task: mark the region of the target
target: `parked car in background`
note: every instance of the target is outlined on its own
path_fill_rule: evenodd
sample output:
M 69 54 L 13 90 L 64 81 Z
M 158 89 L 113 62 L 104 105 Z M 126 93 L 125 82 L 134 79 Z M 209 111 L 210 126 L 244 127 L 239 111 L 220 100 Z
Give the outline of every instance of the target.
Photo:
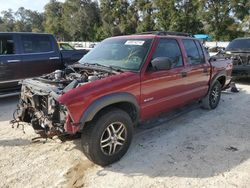
M 208 109 L 215 109 L 219 103 L 222 89 L 227 87 L 231 79 L 232 63 L 230 59 L 209 59 L 199 40 L 185 34 L 169 32 L 151 32 L 142 34 L 109 38 L 100 43 L 94 48 L 76 64 L 68 67 L 63 71 L 59 71 L 37 78 L 24 80 L 18 111 L 18 119 L 31 124 L 36 133 L 44 137 L 51 137 L 55 135 L 82 133 L 82 148 L 87 157 L 94 162 L 104 166 L 119 160 L 128 150 L 133 134 L 133 128 L 139 123 L 147 120 L 174 109 L 195 101 L 201 101 L 202 107 Z
M 72 62 L 76 62 L 82 58 L 86 53 L 88 53 L 89 50 L 85 49 L 76 49 L 68 43 L 66 42 L 58 42 L 59 48 L 63 58 L 64 64 L 72 64 Z
M 77 49 L 84 49 L 84 46 L 80 43 L 78 43 L 74 45 L 74 48 Z
M 226 49 L 223 47 L 216 46 L 214 47 L 208 48 L 208 50 L 207 50 L 210 56 L 211 57 L 217 55 Z
M 66 42 L 58 42 L 59 48 L 61 50 L 77 50 L 75 48 L 68 43 Z
M 86 54 L 86 51 L 75 51 L 73 50 L 65 52 L 65 50 L 60 51 L 56 40 L 53 35 L 49 34 L 27 33 L 6 33 L 2 32 L 4 33 L 0 33 L 0 97 L 14 95 L 18 94 L 20 91 L 20 86 L 18 82 L 26 78 L 36 77 L 56 70 L 65 68 L 65 64 L 72 64 L 79 60 L 82 56 Z
M 239 78 L 244 77 L 250 77 L 250 38 L 237 38 L 230 42 L 228 46 L 226 47 L 225 51 L 220 52 L 219 55 L 225 57 L 234 59 L 233 60 L 233 69 L 232 76 Z

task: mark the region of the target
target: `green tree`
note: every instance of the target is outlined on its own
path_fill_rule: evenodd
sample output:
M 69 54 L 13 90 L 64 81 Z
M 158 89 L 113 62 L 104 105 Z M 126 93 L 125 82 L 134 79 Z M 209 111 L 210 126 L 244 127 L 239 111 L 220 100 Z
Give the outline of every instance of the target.
M 167 31 L 172 30 L 171 25 L 173 25 L 173 23 L 172 23 L 177 14 L 177 10 L 175 5 L 175 1 L 177 0 L 171 0 L 167 1 L 163 0 L 154 0 L 155 5 L 156 9 L 155 14 L 156 26 L 156 30 L 162 30 Z
M 135 10 L 138 12 L 139 18 L 137 30 L 138 32 L 153 31 L 155 28 L 154 12 L 155 8 L 153 2 L 154 1 L 148 0 L 134 0 L 134 2 Z
M 100 3 L 101 19 L 102 25 L 101 29 L 104 37 L 120 35 L 131 34 L 136 32 L 137 25 L 138 21 L 138 16 L 134 5 L 129 3 L 129 1 L 125 0 L 101 0 Z
M 28 16 L 28 22 L 31 26 L 32 32 L 44 32 L 44 24 L 45 18 L 43 13 L 38 13 L 40 12 L 28 10 L 27 12 Z
M 112 14 L 113 14 L 112 11 L 114 10 L 115 4 L 113 0 L 100 0 L 100 6 L 101 22 L 102 24 L 100 28 L 99 27 L 99 32 L 101 36 L 99 37 L 105 38 L 109 36 L 113 36 L 114 35 L 113 30 L 114 32 L 114 23 L 115 19 Z
M 175 4 L 175 10 L 177 10 L 175 14 L 171 23 L 171 30 L 183 32 L 192 33 L 199 33 L 203 31 L 203 24 L 202 24 L 200 16 L 199 17 L 200 12 L 199 7 L 200 9 L 200 1 L 198 0 L 188 0 L 182 1 L 184 0 L 178 0 Z
M 65 38 L 64 26 L 62 21 L 63 11 L 63 3 L 59 2 L 55 0 L 50 0 L 50 2 L 45 6 L 45 10 L 44 14 L 45 18 L 45 25 L 44 23 L 45 30 L 46 32 L 54 34 L 58 40 L 64 40 Z
M 235 21 L 232 28 L 231 29 L 231 30 L 235 29 L 233 30 L 240 31 L 234 36 L 236 37 L 246 35 L 244 36 L 249 36 L 250 32 L 250 1 L 248 0 L 231 0 L 232 11 Z
M 97 29 L 100 21 L 100 15 L 98 6 L 97 2 L 93 2 L 90 0 L 66 0 L 63 6 L 63 20 L 65 31 L 68 33 L 72 40 L 95 40 L 96 30 Z
M 248 0 L 231 0 L 230 4 L 231 2 L 232 11 L 236 20 L 237 18 L 239 21 L 243 21 L 245 18 L 246 17 L 250 15 L 250 1 Z
M 2 23 L 0 28 L 3 29 L 0 31 L 7 32 L 12 32 L 14 30 L 15 18 L 13 14 L 13 13 L 12 9 L 8 9 L 7 11 L 3 11 L 1 12 L 2 16 L 2 22 L 4 23 Z
M 246 15 L 244 19 L 243 19 L 241 24 L 240 25 L 241 29 L 244 33 L 245 36 L 250 37 L 250 15 L 247 16 Z
M 242 33 L 236 29 L 238 28 L 238 27 L 235 22 L 235 18 L 231 16 L 232 10 L 232 5 L 230 0 L 222 0 L 218 1 L 216 0 L 212 0 L 206 1 L 208 0 L 202 0 L 201 6 L 204 7 L 203 10 L 203 19 L 205 27 L 204 28 L 205 31 L 213 36 L 215 40 L 230 40 L 238 36 L 242 35 Z
M 30 32 L 32 31 L 31 24 L 29 21 L 29 10 L 27 10 L 23 7 L 20 7 L 15 14 L 16 21 L 14 25 L 14 31 L 21 32 Z
M 0 31 L 3 31 L 4 29 L 4 24 L 3 26 L 4 23 L 2 19 L 2 17 L 0 17 Z

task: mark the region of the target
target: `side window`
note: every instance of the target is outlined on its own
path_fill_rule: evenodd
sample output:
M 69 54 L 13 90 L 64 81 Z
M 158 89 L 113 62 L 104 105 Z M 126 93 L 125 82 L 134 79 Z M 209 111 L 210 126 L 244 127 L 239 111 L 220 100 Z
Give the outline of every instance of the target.
M 6 55 L 15 54 L 15 50 L 14 43 L 12 36 L 0 36 L 0 55 Z
M 23 35 L 21 38 L 23 50 L 24 53 L 40 53 L 53 51 L 53 50 L 50 38 L 49 36 L 45 36 L 33 35 L 32 36 L 28 35 Z
M 205 63 L 205 59 L 201 44 L 201 43 L 196 40 L 195 42 L 198 49 L 199 54 L 201 61 L 201 63 Z
M 172 68 L 180 67 L 183 66 L 182 54 L 179 46 L 176 40 L 174 39 L 160 39 L 159 43 L 153 56 L 153 58 L 162 57 L 166 57 L 171 59 L 172 63 Z
M 185 49 L 187 53 L 188 59 L 188 63 L 192 65 L 202 64 L 202 60 L 199 53 L 197 46 L 194 41 L 195 40 L 185 39 L 184 38 L 183 42 Z

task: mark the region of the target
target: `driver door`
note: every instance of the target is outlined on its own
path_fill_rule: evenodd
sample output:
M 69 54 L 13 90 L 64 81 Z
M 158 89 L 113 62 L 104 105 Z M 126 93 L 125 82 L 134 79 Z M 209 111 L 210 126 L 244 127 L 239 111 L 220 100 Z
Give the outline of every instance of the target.
M 171 110 L 186 102 L 183 96 L 187 90 L 185 86 L 185 81 L 186 77 L 185 68 L 181 51 L 178 41 L 174 39 L 165 38 L 161 38 L 156 49 L 152 59 L 159 57 L 166 57 L 171 59 L 172 65 L 170 70 L 162 70 L 158 71 L 152 69 L 150 64 L 147 70 L 142 76 L 141 81 L 141 105 L 142 119 L 145 120 L 153 117 L 158 115 L 163 112 Z

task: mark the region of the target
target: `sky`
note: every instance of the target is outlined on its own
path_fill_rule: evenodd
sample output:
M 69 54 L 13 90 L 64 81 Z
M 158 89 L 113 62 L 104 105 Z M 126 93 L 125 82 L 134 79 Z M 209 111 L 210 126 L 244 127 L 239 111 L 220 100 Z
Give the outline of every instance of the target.
M 14 12 L 15 11 L 20 7 L 25 7 L 23 8 L 28 9 L 35 10 L 41 12 L 43 11 L 44 7 L 49 1 L 50 0 L 0 0 L 0 12 L 4 11 L 2 10 L 7 10 L 11 8 Z M 66 0 L 60 0 L 59 1 L 63 2 Z

